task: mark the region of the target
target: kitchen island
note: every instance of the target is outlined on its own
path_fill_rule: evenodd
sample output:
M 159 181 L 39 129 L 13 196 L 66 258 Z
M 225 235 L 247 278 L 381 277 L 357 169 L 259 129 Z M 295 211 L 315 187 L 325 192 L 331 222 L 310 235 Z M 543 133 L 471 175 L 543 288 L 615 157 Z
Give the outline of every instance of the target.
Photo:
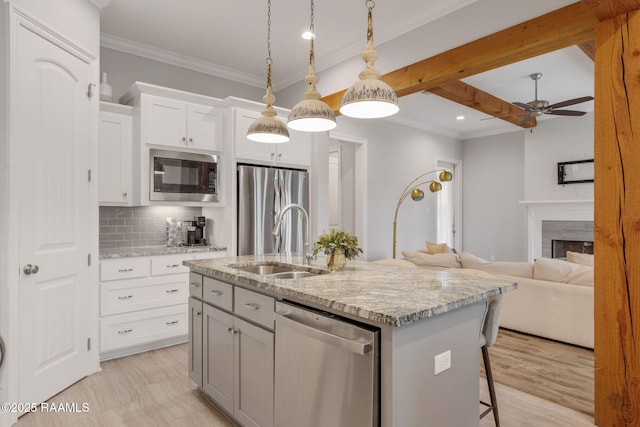
M 379 424 L 384 427 L 399 426 L 478 426 L 479 376 L 479 334 L 488 298 L 516 289 L 516 284 L 507 280 L 450 272 L 438 272 L 352 261 L 344 271 L 291 279 L 245 271 L 247 267 L 258 265 L 291 266 L 297 271 L 323 273 L 325 269 L 322 260 L 315 261 L 312 267 L 303 265 L 302 256 L 263 255 L 184 261 L 194 276 L 209 278 L 214 294 L 222 292 L 214 284 L 229 285 L 230 300 L 226 310 L 236 312 L 231 301 L 236 296 L 236 307 L 246 291 L 270 297 L 275 301 L 288 301 L 379 328 L 379 395 L 375 410 L 379 412 Z M 281 426 L 272 422 L 249 422 L 226 407 L 242 424 Z M 255 312 L 257 304 L 243 304 Z M 278 340 L 277 326 L 271 336 Z M 267 327 L 273 329 L 273 321 L 267 321 Z

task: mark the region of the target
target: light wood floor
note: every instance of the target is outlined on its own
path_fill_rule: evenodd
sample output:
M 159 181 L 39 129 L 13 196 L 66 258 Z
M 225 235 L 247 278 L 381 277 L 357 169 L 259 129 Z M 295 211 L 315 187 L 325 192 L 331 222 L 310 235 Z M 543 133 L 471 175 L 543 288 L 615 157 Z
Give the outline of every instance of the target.
M 593 350 L 519 333 L 514 331 L 500 329 L 496 343 L 489 349 L 492 365 L 494 381 L 593 416 L 594 412 L 594 354 Z
M 48 402 L 81 404 L 87 401 L 90 409 L 87 413 L 48 413 L 38 412 L 24 415 L 15 426 L 20 427 L 59 427 L 172 426 L 189 427 L 193 426 L 238 427 L 235 423 L 208 401 L 196 388 L 187 376 L 187 345 L 183 344 L 102 363 L 102 371 L 80 381 L 52 398 Z M 501 424 L 505 427 L 571 427 L 594 426 L 592 417 L 500 384 L 496 384 L 500 410 Z M 479 378 L 482 399 L 487 399 L 486 384 L 484 378 Z M 481 427 L 493 426 L 492 414 L 488 414 L 481 422 Z

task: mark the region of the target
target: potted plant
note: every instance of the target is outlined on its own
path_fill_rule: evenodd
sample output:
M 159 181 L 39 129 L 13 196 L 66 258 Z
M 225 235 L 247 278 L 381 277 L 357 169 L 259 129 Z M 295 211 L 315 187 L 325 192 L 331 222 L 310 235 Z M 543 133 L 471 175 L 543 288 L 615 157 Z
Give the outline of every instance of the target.
M 347 232 L 340 230 L 333 230 L 322 233 L 316 240 L 314 250 L 314 255 L 322 251 L 327 257 L 327 265 L 330 270 L 335 271 L 340 271 L 345 268 L 347 259 L 353 260 L 363 252 L 359 246 L 357 237 Z

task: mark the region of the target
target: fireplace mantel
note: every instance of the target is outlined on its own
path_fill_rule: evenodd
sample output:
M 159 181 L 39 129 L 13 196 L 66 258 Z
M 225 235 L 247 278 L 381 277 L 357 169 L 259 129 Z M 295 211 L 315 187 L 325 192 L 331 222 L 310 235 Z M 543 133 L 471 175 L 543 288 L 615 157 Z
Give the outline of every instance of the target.
M 530 262 L 542 256 L 542 221 L 593 221 L 594 215 L 594 200 L 547 200 L 545 201 L 521 201 L 519 203 L 527 206 L 528 220 L 528 259 Z

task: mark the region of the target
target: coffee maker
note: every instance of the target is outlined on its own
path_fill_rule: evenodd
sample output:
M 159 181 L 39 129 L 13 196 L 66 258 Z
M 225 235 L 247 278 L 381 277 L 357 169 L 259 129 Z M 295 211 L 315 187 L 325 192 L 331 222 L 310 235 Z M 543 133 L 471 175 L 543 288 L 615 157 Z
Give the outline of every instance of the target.
M 190 221 L 185 221 L 187 224 L 187 240 L 186 245 L 191 246 L 204 246 L 207 244 L 205 234 L 206 217 L 202 216 L 197 216 L 196 220 Z

